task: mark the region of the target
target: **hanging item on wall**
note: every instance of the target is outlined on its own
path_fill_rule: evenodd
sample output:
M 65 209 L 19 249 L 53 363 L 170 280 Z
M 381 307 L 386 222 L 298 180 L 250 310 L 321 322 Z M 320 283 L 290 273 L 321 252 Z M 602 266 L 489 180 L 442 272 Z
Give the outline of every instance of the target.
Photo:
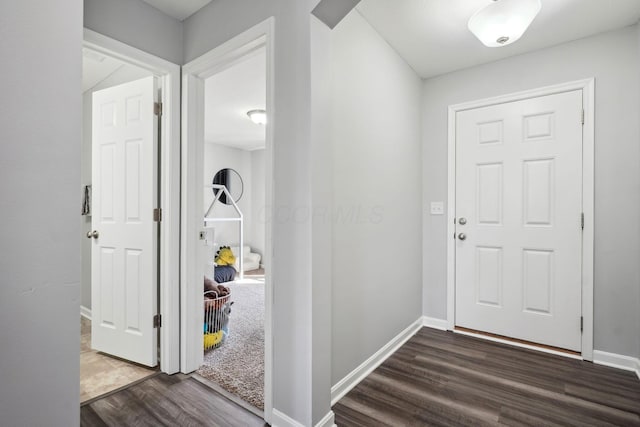
M 239 173 L 233 169 L 229 168 L 225 168 L 218 171 L 213 178 L 212 184 L 222 185 L 225 186 L 235 202 L 239 201 L 243 193 L 243 182 Z M 223 193 L 220 196 L 219 201 L 230 206 L 233 202 L 227 199 L 227 195 Z M 219 189 L 215 188 L 213 190 L 214 195 L 218 194 Z
M 91 214 L 91 185 L 87 185 L 85 186 L 84 187 L 82 209 L 82 211 L 81 215 L 86 216 L 90 216 Z

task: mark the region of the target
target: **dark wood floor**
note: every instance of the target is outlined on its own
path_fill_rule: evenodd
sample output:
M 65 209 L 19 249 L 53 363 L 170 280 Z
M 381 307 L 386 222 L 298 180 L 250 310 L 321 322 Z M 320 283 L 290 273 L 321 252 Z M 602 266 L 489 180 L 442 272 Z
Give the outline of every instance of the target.
M 334 406 L 337 426 L 464 426 L 468 425 L 553 426 L 640 426 L 640 381 L 634 373 L 596 365 L 591 363 L 500 344 L 452 333 L 423 328 L 398 351 Z
M 513 347 L 452 333 L 423 328 L 399 350 L 334 406 L 337 426 L 487 426 L 491 425 L 536 426 L 640 426 L 640 382 L 634 373 L 596 365 L 567 358 Z M 81 426 L 128 426 L 265 426 L 264 421 L 189 376 L 162 374 L 81 407 Z
M 112 427 L 144 426 L 155 427 L 164 426 L 179 427 L 188 426 L 261 427 L 266 425 L 262 419 L 247 411 L 191 377 L 183 375 L 170 376 L 161 374 L 141 382 L 135 385 L 81 407 L 81 426 L 88 427 Z

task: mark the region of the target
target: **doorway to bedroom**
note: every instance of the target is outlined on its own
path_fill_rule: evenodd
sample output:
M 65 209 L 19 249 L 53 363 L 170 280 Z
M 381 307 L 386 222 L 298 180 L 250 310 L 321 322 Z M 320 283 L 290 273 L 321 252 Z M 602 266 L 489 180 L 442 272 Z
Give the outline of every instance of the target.
M 81 297 L 80 400 L 83 405 L 101 395 L 131 384 L 159 371 L 171 374 L 179 371 L 179 290 L 173 284 L 178 280 L 179 226 L 178 216 L 179 202 L 175 189 L 179 189 L 179 110 L 180 68 L 176 65 L 88 29 L 84 29 L 83 54 L 83 110 L 81 187 L 83 198 L 81 214 Z
M 202 238 L 205 242 L 203 298 L 204 321 L 203 326 L 203 362 L 196 373 L 206 382 L 249 409 L 264 411 L 265 284 L 266 184 L 265 163 L 266 131 L 266 49 L 263 45 L 248 53 L 234 63 L 204 80 L 204 104 L 203 199 L 204 229 Z

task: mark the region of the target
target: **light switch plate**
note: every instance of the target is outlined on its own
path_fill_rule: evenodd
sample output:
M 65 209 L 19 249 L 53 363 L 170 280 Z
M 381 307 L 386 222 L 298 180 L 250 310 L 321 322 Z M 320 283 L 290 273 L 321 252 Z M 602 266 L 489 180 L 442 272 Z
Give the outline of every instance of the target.
M 431 202 L 430 207 L 430 211 L 431 215 L 444 215 L 444 202 L 439 201 L 437 202 Z

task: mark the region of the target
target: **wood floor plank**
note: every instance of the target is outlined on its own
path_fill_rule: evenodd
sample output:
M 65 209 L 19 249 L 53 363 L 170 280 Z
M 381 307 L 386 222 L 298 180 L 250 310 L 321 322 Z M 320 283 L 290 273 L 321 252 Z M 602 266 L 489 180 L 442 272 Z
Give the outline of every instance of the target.
M 81 410 L 81 422 L 80 422 L 82 426 L 103 427 L 107 427 L 107 425 L 100 417 L 95 411 L 95 410 L 88 405 L 87 404 L 87 408 L 83 407 Z
M 423 328 L 363 381 L 334 406 L 337 424 L 341 426 L 386 425 L 389 414 L 403 413 L 403 417 L 392 420 L 398 425 L 450 426 L 485 425 L 535 426 L 640 426 L 640 381 L 633 373 L 596 365 L 579 360 L 493 342 L 463 335 Z
M 258 427 L 265 426 L 264 420 L 237 405 L 189 376 L 177 375 L 170 376 L 162 374 L 81 407 L 81 425 L 85 427 L 147 427 L 173 426 L 187 427 L 191 426 Z

